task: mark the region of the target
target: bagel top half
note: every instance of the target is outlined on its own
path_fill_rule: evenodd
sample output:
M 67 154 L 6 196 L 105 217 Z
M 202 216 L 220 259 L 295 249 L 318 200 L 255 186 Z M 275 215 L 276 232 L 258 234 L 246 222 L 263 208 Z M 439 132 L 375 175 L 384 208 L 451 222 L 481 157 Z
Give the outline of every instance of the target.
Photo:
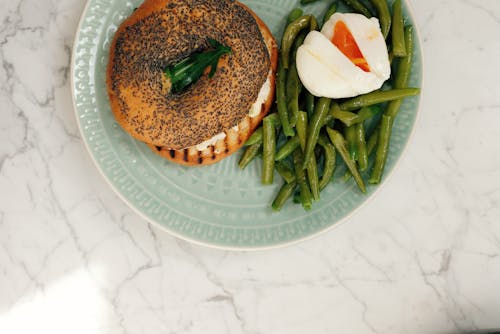
M 107 75 L 107 83 L 112 112 L 122 127 L 135 138 L 150 144 L 176 150 L 192 147 L 238 124 L 248 113 L 266 79 L 271 68 L 270 56 L 256 20 L 243 4 L 229 0 L 147 0 L 118 28 L 111 46 Z M 198 81 L 179 94 L 170 93 L 170 83 L 164 72 L 167 67 L 177 63 L 193 53 L 209 49 L 208 38 L 214 39 L 232 49 L 232 53 L 221 58 L 214 76 L 203 75 Z

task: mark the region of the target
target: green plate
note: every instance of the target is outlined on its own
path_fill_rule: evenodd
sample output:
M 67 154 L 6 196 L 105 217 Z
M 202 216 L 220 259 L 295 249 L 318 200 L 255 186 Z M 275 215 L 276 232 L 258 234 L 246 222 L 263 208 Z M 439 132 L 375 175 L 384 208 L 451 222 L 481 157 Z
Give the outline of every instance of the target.
M 313 211 L 304 212 L 300 205 L 289 204 L 279 213 L 272 213 L 270 203 L 281 185 L 265 186 L 260 185 L 260 166 L 256 162 L 244 171 L 237 169 L 238 153 L 213 166 L 188 168 L 172 164 L 156 155 L 145 145 L 133 139 L 121 129 L 112 116 L 106 92 L 105 77 L 109 46 L 117 26 L 143 1 L 139 0 L 89 0 L 82 17 L 74 44 L 72 64 L 72 90 L 76 115 L 83 139 L 98 168 L 112 187 L 128 205 L 150 222 L 178 237 L 196 243 L 226 249 L 260 249 L 288 244 L 314 236 L 336 225 L 372 196 L 377 187 L 368 187 L 368 192 L 364 195 L 359 192 L 353 182 L 336 181 L 323 192 L 321 202 L 315 203 Z M 417 116 L 419 97 L 405 100 L 400 114 L 396 120 L 387 163 L 386 175 L 393 169 L 408 141 Z M 298 4 L 299 0 L 249 0 L 243 2 L 253 9 L 268 25 L 275 36 L 281 36 L 287 13 Z M 421 51 L 417 37 L 416 54 L 410 86 L 420 87 L 422 75 Z M 320 1 L 304 8 L 320 17 L 330 1 Z M 414 23 L 406 4 L 405 15 L 408 23 Z M 335 179 L 341 179 L 341 169 Z

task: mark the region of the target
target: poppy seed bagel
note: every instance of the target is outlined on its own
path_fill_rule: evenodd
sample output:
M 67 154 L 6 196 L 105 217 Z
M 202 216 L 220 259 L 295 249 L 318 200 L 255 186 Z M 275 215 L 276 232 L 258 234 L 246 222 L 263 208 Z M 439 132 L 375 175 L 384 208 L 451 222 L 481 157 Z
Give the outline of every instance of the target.
M 175 150 L 164 147 L 148 144 L 151 150 L 164 158 L 181 165 L 192 166 L 197 166 L 213 164 L 227 157 L 237 151 L 249 138 L 261 123 L 262 119 L 267 115 L 271 108 L 274 101 L 275 87 L 275 76 L 277 68 L 278 58 L 278 48 L 275 40 L 268 28 L 257 16 L 254 16 L 260 28 L 270 56 L 271 64 L 271 69 L 268 75 L 270 89 L 267 98 L 260 107 L 259 113 L 255 116 L 251 117 L 247 114 L 236 126 L 225 131 L 225 137 L 208 146 L 203 150 L 198 150 L 194 147 L 179 150 Z
M 159 154 L 168 149 L 168 156 L 172 157 L 170 151 L 189 152 L 197 145 L 221 133 L 226 133 L 227 145 L 218 157 L 210 159 L 215 162 L 237 150 L 251 134 L 270 108 L 274 94 L 274 78 L 277 60 L 277 45 L 265 24 L 249 9 L 238 1 L 224 0 L 146 0 L 143 4 L 127 19 L 118 28 L 111 45 L 107 76 L 107 88 L 113 114 L 122 128 L 135 138 L 148 144 Z M 213 39 L 231 48 L 231 54 L 221 57 L 213 78 L 205 75 L 181 93 L 175 94 L 170 91 L 170 82 L 164 72 L 167 67 L 180 61 L 192 54 L 209 49 L 208 38 Z M 262 87 L 270 77 L 272 87 L 259 115 L 249 120 L 248 113 L 258 97 Z M 228 134 L 236 125 L 244 131 L 240 131 L 237 141 L 230 141 Z M 206 164 L 196 157 L 195 161 L 177 161 L 186 164 Z M 215 145 L 211 148 L 216 152 Z

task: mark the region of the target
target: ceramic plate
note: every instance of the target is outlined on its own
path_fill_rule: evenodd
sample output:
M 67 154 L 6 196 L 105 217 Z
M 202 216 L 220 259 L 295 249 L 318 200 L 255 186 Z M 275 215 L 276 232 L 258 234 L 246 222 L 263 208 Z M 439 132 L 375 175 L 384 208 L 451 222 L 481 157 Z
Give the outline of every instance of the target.
M 300 205 L 289 204 L 279 213 L 271 212 L 270 203 L 281 185 L 265 186 L 260 185 L 260 166 L 256 162 L 244 171 L 238 170 L 237 163 L 241 151 L 213 166 L 190 168 L 174 165 L 154 154 L 146 145 L 135 140 L 123 131 L 113 118 L 106 93 L 105 77 L 109 46 L 116 28 L 143 1 L 103 0 L 88 0 L 74 44 L 72 64 L 72 89 L 76 115 L 83 139 L 98 168 L 112 187 L 128 205 L 149 221 L 178 237 L 195 243 L 228 249 L 259 249 L 288 244 L 311 237 L 336 225 L 372 196 L 377 187 L 368 187 L 368 194 L 361 194 L 354 183 L 338 181 L 341 177 L 342 169 L 337 172 L 337 180 L 323 192 L 321 202 L 315 203 L 313 211 L 304 212 Z M 395 124 L 387 164 L 386 175 L 393 169 L 410 137 L 417 115 L 419 98 L 409 98 L 404 103 Z M 249 0 L 243 2 L 253 9 L 268 25 L 275 36 L 281 36 L 287 13 L 298 4 L 299 0 Z M 417 43 L 415 60 L 410 85 L 416 87 L 421 87 L 421 50 Z M 320 1 L 304 8 L 320 17 L 330 1 Z M 407 4 L 404 9 L 407 23 L 413 23 Z

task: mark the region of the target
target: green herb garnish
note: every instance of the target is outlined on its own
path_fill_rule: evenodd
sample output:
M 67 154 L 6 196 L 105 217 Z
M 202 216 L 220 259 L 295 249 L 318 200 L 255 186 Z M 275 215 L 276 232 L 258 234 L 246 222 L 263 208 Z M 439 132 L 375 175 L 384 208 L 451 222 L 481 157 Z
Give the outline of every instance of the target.
M 190 85 L 199 80 L 207 67 L 211 68 L 209 75 L 211 79 L 215 74 L 220 57 L 224 55 L 232 52 L 231 48 L 223 45 L 213 39 L 208 39 L 208 41 L 213 50 L 199 53 L 194 53 L 176 64 L 166 68 L 165 73 L 167 77 L 171 80 L 172 86 L 172 92 L 177 93 L 181 93 Z

